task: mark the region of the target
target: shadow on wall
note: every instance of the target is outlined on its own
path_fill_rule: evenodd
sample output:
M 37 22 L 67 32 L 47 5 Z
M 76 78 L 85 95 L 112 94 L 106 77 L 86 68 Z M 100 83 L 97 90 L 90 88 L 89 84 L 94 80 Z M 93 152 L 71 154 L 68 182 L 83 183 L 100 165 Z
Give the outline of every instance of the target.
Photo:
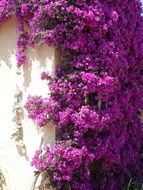
M 59 61 L 57 50 L 56 52 L 53 47 L 49 47 L 43 44 L 40 44 L 33 48 L 29 48 L 27 51 L 27 63 L 29 64 L 24 65 L 23 70 L 23 84 L 26 90 L 30 84 L 32 79 L 31 73 L 32 73 L 33 68 L 38 67 L 38 69 L 43 70 L 51 70 L 51 72 L 53 71 L 55 66 L 54 66 L 57 61 Z M 8 21 L 0 26 L 0 42 L 1 46 L 0 51 L 0 66 L 2 66 L 2 64 L 6 64 L 9 68 L 15 67 L 16 63 L 16 45 L 17 39 L 16 24 L 16 20 L 14 16 L 13 18 Z M 56 60 L 55 58 L 56 56 Z
M 53 126 L 52 122 L 50 122 L 44 127 L 39 128 L 39 126 L 36 126 L 36 128 L 38 132 L 39 135 L 42 135 L 41 142 L 41 144 L 39 144 L 39 148 L 47 146 L 52 147 L 55 145 L 55 141 L 52 140 L 55 139 L 55 128 Z
M 27 52 L 27 60 L 28 64 L 27 64 L 23 67 L 24 85 L 26 89 L 29 85 L 31 81 L 31 71 L 33 66 L 32 63 L 35 62 L 35 64 L 39 64 L 39 67 L 43 69 L 47 69 L 47 67 L 50 67 L 53 72 L 55 65 L 55 64 L 59 63 L 60 58 L 59 53 L 56 49 L 56 52 L 53 47 L 49 47 L 45 45 L 41 44 L 33 48 L 29 48 L 29 49 Z M 9 20 L 5 23 L 0 26 L 0 42 L 1 46 L 0 51 L 0 67 L 2 64 L 6 64 L 10 69 L 13 65 L 14 64 L 16 64 L 16 55 L 15 57 L 16 51 L 17 34 L 16 29 L 16 19 L 14 16 L 13 18 Z
M 60 59 L 59 53 L 53 47 L 49 47 L 43 44 L 39 45 L 33 48 L 29 48 L 27 51 L 27 64 L 21 68 L 21 75 L 16 75 L 16 43 L 17 39 L 16 26 L 16 21 L 14 17 L 12 19 L 0 26 L 0 46 L 1 44 L 0 53 L 0 70 L 1 74 L 0 81 L 0 85 L 2 90 L 1 97 L 2 97 L 0 103 L 3 116 L 0 119 L 0 123 L 4 123 L 0 130 L 5 130 L 6 135 L 6 139 L 9 143 L 9 137 L 7 137 L 7 126 L 9 127 L 15 125 L 11 121 L 13 104 L 13 100 L 15 93 L 16 83 L 19 87 L 23 94 L 22 101 L 22 106 L 27 99 L 27 95 L 40 95 L 44 96 L 49 93 L 48 89 L 47 84 L 40 80 L 40 76 L 41 72 L 45 70 L 52 74 L 54 70 L 56 64 L 59 63 Z M 24 141 L 26 142 L 26 149 L 28 146 L 28 153 L 33 151 L 29 144 L 32 144 L 34 148 L 38 145 L 36 137 L 37 138 L 42 135 L 44 140 L 43 145 L 53 145 L 55 137 L 55 129 L 49 124 L 44 128 L 38 134 L 34 125 L 27 117 L 25 109 L 21 118 L 23 126 Z M 30 139 L 33 134 L 35 134 L 35 138 Z M 30 124 L 30 127 L 24 127 Z
M 24 80 L 23 84 L 26 91 L 26 88 L 28 88 L 31 82 L 32 78 L 32 70 L 34 70 L 38 69 L 40 71 L 41 70 L 51 70 L 51 73 L 54 69 L 55 61 L 55 57 L 54 52 L 55 52 L 53 47 L 49 47 L 43 44 L 40 44 L 33 48 L 29 48 L 27 51 L 27 64 L 23 66 L 23 76 Z M 40 76 L 40 72 L 39 72 L 39 76 Z
M 11 58 L 12 58 L 11 56 L 15 54 L 16 50 L 16 36 L 17 38 L 16 29 L 16 23 L 15 18 L 12 18 L 12 19 L 5 23 L 0 26 L 0 42 L 1 46 L 0 51 L 0 67 L 1 65 L 1 64 L 5 64 L 6 62 L 6 65 L 10 68 L 12 67 Z M 7 35 L 4 34 L 8 33 L 7 34 Z

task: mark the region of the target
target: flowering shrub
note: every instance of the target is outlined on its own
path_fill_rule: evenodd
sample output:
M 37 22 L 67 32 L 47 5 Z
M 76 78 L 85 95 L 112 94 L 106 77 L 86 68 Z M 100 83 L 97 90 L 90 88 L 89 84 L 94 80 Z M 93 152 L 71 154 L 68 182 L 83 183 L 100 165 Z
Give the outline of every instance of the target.
M 43 152 L 39 151 L 36 151 L 35 156 L 32 161 L 32 165 L 34 165 L 38 170 L 43 171 L 47 170 L 50 176 L 52 172 L 52 177 L 50 180 L 54 187 L 56 181 L 56 188 L 59 189 L 67 189 L 67 188 L 80 190 L 87 189 L 91 189 L 91 185 L 90 176 L 89 166 L 91 163 L 93 159 L 93 155 L 89 154 L 87 149 L 85 148 L 87 147 L 82 147 L 82 149 L 78 149 L 70 146 L 69 142 L 66 144 L 60 144 L 56 145 L 53 149 L 48 148 L 50 147 L 45 147 Z
M 29 97 L 25 107 L 28 111 L 29 117 L 42 126 L 46 125 L 50 118 L 57 130 L 57 142 L 55 148 L 47 148 L 43 151 L 37 151 L 32 161 L 32 165 L 39 171 L 46 171 L 49 175 L 53 186 L 58 190 L 77 190 L 75 189 L 88 190 L 122 190 L 131 178 L 139 183 L 143 183 L 143 131 L 140 116 L 143 105 L 143 19 L 141 16 L 141 2 L 138 0 L 127 1 L 113 0 L 31 0 L 19 1 L 5 0 L 0 0 L 0 22 L 3 22 L 15 14 L 17 19 L 19 36 L 17 44 L 18 48 L 17 55 L 17 63 L 18 67 L 26 63 L 25 51 L 27 46 L 33 46 L 37 43 L 42 42 L 60 49 L 62 58 L 62 63 L 57 66 L 55 70 L 55 76 L 49 76 L 45 71 L 41 76 L 41 80 L 48 80 L 51 92 L 50 97 L 45 100 L 41 97 Z

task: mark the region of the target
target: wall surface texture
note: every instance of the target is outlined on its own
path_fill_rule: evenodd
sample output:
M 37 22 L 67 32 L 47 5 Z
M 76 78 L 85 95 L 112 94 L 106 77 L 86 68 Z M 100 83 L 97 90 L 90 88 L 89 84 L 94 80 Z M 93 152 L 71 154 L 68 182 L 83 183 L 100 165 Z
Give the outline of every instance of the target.
M 48 92 L 47 84 L 40 80 L 40 75 L 43 70 L 47 70 L 52 73 L 55 63 L 57 58 L 55 50 L 53 48 L 41 45 L 33 49 L 32 48 L 28 50 L 28 63 L 23 67 L 21 75 L 16 74 L 17 69 L 16 66 L 16 39 L 17 39 L 15 18 L 14 18 L 9 21 L 1 26 L 0 27 L 0 170 L 2 170 L 6 180 L 6 190 L 30 190 L 34 178 L 33 169 L 30 165 L 31 158 L 33 157 L 35 150 L 39 148 L 41 142 L 42 136 L 44 139 L 44 144 L 48 144 L 49 146 L 53 146 L 54 142 L 55 132 L 51 125 L 39 129 L 32 121 L 27 118 L 27 114 L 24 109 L 22 116 L 23 139 L 26 149 L 25 155 L 19 153 L 14 139 L 10 139 L 12 134 L 15 129 L 15 122 L 12 120 L 13 118 L 14 94 L 15 95 L 16 86 L 19 86 L 19 88 L 22 92 L 22 105 L 24 104 L 28 95 L 41 95 L 46 96 Z

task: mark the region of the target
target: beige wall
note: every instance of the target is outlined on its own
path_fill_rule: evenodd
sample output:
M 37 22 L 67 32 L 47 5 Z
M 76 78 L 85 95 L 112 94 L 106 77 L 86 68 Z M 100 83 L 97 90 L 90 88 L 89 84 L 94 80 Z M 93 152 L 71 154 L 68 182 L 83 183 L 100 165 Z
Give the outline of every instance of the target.
M 35 151 L 39 146 L 41 141 L 41 137 L 44 136 L 44 144 L 48 144 L 51 147 L 54 143 L 55 132 L 51 125 L 43 129 L 39 129 L 32 121 L 27 118 L 25 110 L 24 115 L 22 122 L 24 131 L 24 143 L 26 146 L 27 156 L 20 156 L 17 151 L 15 144 L 15 140 L 11 139 L 11 135 L 15 128 L 15 124 L 16 123 L 12 122 L 13 115 L 14 93 L 15 95 L 16 84 L 19 85 L 23 93 L 23 105 L 26 99 L 29 94 L 34 95 L 41 95 L 46 96 L 48 92 L 47 85 L 40 80 L 40 73 L 45 69 L 52 73 L 55 63 L 55 55 L 56 53 L 54 49 L 43 45 L 35 48 L 28 51 L 28 64 L 22 69 L 22 73 L 20 76 L 16 75 L 16 60 L 15 56 L 16 48 L 16 39 L 17 37 L 15 29 L 15 19 L 13 19 L 4 24 L 0 28 L 0 168 L 3 172 L 5 176 L 8 190 L 30 190 L 31 185 L 33 181 L 33 171 L 30 165 L 30 161 Z

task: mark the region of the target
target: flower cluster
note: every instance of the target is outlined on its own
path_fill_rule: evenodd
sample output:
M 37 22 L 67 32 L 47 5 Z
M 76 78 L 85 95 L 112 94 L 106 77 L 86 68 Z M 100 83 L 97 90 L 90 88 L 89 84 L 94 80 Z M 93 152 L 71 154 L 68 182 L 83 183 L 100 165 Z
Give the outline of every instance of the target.
M 34 165 L 39 171 L 43 171 L 47 170 L 50 176 L 51 172 L 53 177 L 53 178 L 50 179 L 53 184 L 56 180 L 56 187 L 59 189 L 66 189 L 68 188 L 80 190 L 86 189 L 89 185 L 91 188 L 90 179 L 90 175 L 89 166 L 91 163 L 93 159 L 93 155 L 89 153 L 86 147 L 82 147 L 82 149 L 75 148 L 71 146 L 71 142 L 70 141 L 65 144 L 58 144 L 52 149 L 48 148 L 50 147 L 45 147 L 43 151 L 39 150 L 40 151 L 36 151 L 34 158 L 32 160 L 32 165 Z M 78 177 L 78 181 L 76 180 Z M 82 182 L 82 186 L 81 188 L 81 184 Z
M 48 109 L 48 105 L 47 107 L 48 102 L 45 100 L 47 99 L 43 100 L 44 99 L 40 96 L 29 96 L 27 101 L 25 105 L 24 106 L 25 108 L 28 112 L 28 118 L 29 118 L 35 121 L 39 126 L 43 126 L 47 124 L 48 121 L 49 123 Z
M 138 0 L 127 1 L 115 0 L 33 0 L 18 1 L 2 0 L 0 6 L 0 22 L 7 19 L 15 13 L 18 23 L 17 29 L 19 33 L 17 57 L 18 63 L 18 67 L 24 64 L 26 59 L 25 52 L 27 46 L 33 46 L 37 43 L 42 42 L 60 49 L 63 62 L 56 67 L 54 76 L 50 77 L 46 72 L 42 73 L 41 80 L 49 80 L 50 97 L 46 99 L 39 97 L 29 97 L 25 107 L 28 110 L 29 116 L 41 126 L 43 126 L 51 119 L 57 131 L 57 142 L 55 148 L 47 148 L 43 151 L 37 151 L 33 159 L 32 164 L 38 171 L 46 171 L 50 176 L 53 186 L 58 190 L 96 190 L 122 190 L 131 178 L 139 182 L 143 182 L 143 157 L 142 153 L 143 143 L 143 131 L 140 116 L 143 105 L 143 19 L 141 16 L 141 2 Z M 5 7 L 8 12 L 5 16 L 4 12 Z

